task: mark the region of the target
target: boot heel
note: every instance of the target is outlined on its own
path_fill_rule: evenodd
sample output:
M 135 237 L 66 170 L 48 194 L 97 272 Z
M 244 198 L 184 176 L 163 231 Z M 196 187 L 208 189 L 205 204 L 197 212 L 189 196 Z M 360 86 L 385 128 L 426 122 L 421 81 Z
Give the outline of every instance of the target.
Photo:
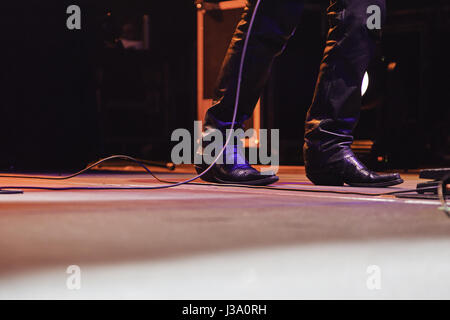
M 316 173 L 307 173 L 307 175 L 308 179 L 316 185 L 325 186 L 343 186 L 344 182 L 343 178 L 339 177 L 334 174 L 326 173 L 314 174 Z
M 212 168 L 199 179 L 201 179 L 207 182 L 217 183 L 215 182 L 217 182 L 214 177 L 212 173 L 213 168 Z M 203 165 L 194 165 L 195 169 L 198 175 L 202 174 L 208 167 L 209 166 Z

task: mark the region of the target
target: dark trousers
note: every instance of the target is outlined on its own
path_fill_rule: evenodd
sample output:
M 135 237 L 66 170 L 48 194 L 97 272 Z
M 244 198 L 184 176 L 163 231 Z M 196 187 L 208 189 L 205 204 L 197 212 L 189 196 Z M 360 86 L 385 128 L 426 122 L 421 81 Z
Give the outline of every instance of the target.
M 385 0 L 331 0 L 327 13 L 329 18 L 330 26 L 314 96 L 306 118 L 304 153 L 307 162 L 313 162 L 318 166 L 326 165 L 327 160 L 349 147 L 353 140 L 352 132 L 358 120 L 361 101 L 361 83 L 375 48 L 375 39 L 380 30 L 369 30 L 367 23 L 369 15 L 366 11 L 370 5 L 377 5 L 381 10 L 383 22 L 385 13 Z M 274 59 L 282 53 L 288 41 L 294 33 L 299 23 L 303 9 L 302 0 L 262 0 L 258 10 L 250 37 L 243 73 L 236 127 L 240 127 L 250 117 L 268 78 Z M 243 45 L 256 0 L 248 0 L 247 6 L 233 37 L 220 73 L 213 106 L 208 110 L 205 120 L 205 128 L 225 129 L 230 127 L 235 104 L 237 80 Z M 299 125 L 303 125 L 303 119 L 299 119 Z

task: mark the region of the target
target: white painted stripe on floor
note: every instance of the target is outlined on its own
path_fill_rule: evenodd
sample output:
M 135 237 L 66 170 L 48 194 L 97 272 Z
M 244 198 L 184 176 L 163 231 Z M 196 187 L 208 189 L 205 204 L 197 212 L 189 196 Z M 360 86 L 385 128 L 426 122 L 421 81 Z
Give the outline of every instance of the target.
M 162 192 L 156 193 L 137 191 L 132 192 L 128 191 L 110 191 L 80 192 L 66 191 L 62 192 L 41 191 L 37 192 L 25 192 L 24 194 L 10 195 L 5 195 L 0 198 L 0 203 L 14 203 L 37 202 L 51 202 L 55 203 L 68 202 L 103 202 L 126 201 L 148 201 L 155 200 L 159 201 L 166 200 L 192 200 L 215 199 L 228 199 L 247 198 L 247 195 L 222 194 L 218 193 L 204 193 L 198 194 L 182 192 L 160 193 Z

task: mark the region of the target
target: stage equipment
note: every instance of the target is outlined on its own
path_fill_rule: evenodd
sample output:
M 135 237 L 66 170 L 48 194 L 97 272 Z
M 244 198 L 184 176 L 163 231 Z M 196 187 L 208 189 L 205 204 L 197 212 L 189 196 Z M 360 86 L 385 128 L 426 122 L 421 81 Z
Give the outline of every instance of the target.
M 377 169 L 392 168 L 417 168 L 425 166 L 445 166 L 448 162 L 449 135 L 448 126 L 449 112 L 445 87 L 445 79 L 450 67 L 443 62 L 446 58 L 444 41 L 450 33 L 450 5 L 436 5 L 431 2 L 416 8 L 412 5 L 405 9 L 398 3 L 388 4 L 388 15 L 387 24 L 383 29 L 380 50 L 369 67 L 370 84 L 364 97 L 360 121 L 355 131 L 355 140 L 370 140 L 374 142 L 370 155 L 370 164 Z
M 407 192 L 403 193 L 397 193 L 395 196 L 398 198 L 425 199 L 428 200 L 440 200 L 442 204 L 440 210 L 444 211 L 450 219 L 450 207 L 447 202 L 450 198 L 450 190 L 448 186 L 450 182 L 450 168 L 442 168 L 440 169 L 426 169 L 421 171 L 419 177 L 422 179 L 427 179 L 432 181 L 423 182 L 418 184 L 416 190 L 416 194 Z
M 429 193 L 438 194 L 438 190 L 441 184 L 445 177 L 450 176 L 450 168 L 444 168 L 442 169 L 430 169 L 422 170 L 419 177 L 422 179 L 433 180 L 427 182 L 419 183 L 417 186 L 418 189 L 422 189 L 426 188 L 429 190 L 425 191 L 421 191 L 417 192 L 420 194 L 424 194 Z

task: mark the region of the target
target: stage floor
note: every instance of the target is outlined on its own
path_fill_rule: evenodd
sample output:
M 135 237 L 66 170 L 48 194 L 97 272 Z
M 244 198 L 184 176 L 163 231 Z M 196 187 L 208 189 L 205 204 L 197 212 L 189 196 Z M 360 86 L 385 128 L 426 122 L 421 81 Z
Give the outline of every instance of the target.
M 302 193 L 298 192 L 189 185 L 172 189 L 145 191 L 27 191 L 23 194 L 0 196 L 0 299 L 29 298 L 59 298 L 66 299 L 99 298 L 200 299 L 262 299 L 367 298 L 371 299 L 420 298 L 450 298 L 450 219 L 439 209 L 439 202 L 432 200 L 398 199 L 391 196 L 375 197 L 326 193 Z M 157 184 L 152 178 L 129 167 L 127 173 L 96 172 L 66 181 L 52 181 L 0 178 L 0 186 L 148 186 Z M 276 185 L 288 188 L 320 189 L 308 183 L 302 167 L 283 167 L 280 171 L 280 182 Z M 402 174 L 406 181 L 403 185 L 387 189 L 329 188 L 324 189 L 365 192 L 391 191 L 414 188 L 418 181 L 418 173 Z M 71 291 L 65 283 L 69 277 L 65 270 L 73 264 L 81 269 L 81 289 Z M 192 177 L 192 168 L 181 168 L 172 173 L 159 169 L 158 176 L 175 181 Z

